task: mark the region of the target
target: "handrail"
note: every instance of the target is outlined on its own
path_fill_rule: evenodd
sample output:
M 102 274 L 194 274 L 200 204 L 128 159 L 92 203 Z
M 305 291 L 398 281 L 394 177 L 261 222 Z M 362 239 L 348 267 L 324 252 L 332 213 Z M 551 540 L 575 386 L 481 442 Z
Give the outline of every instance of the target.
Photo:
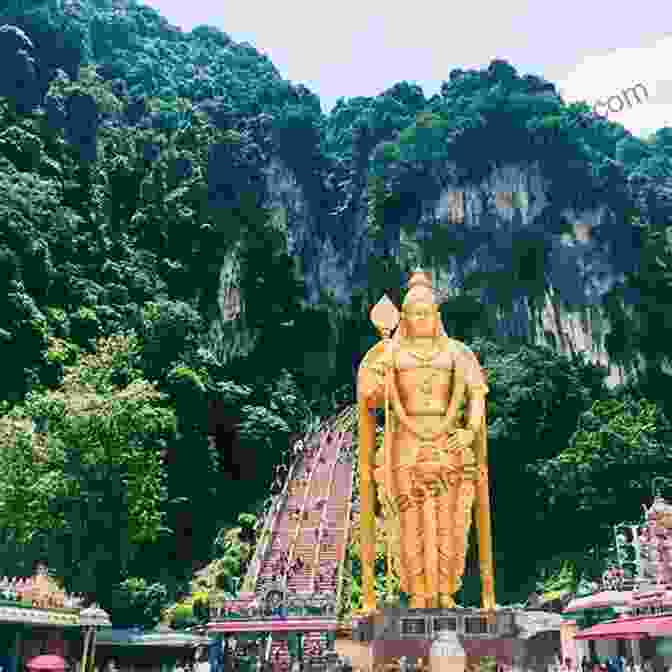
M 355 469 L 353 465 L 350 474 L 350 485 L 347 492 L 347 506 L 344 519 L 343 540 L 343 546 L 342 557 L 340 560 L 337 553 L 337 559 L 338 566 L 338 574 L 336 590 L 336 609 L 340 604 L 340 600 L 343 583 L 343 577 L 347 546 L 347 541 L 349 538 L 351 526 L 352 504 L 352 497 L 354 488 L 353 481 L 354 481 Z
M 257 547 L 248 571 L 252 588 L 252 592 L 256 591 L 260 573 L 266 553 L 272 545 L 275 526 L 283 507 L 286 503 L 288 498 L 287 493 L 289 485 L 294 476 L 294 473 L 303 461 L 300 457 L 292 462 L 288 471 L 282 490 L 277 497 L 274 506 L 276 510 L 274 514 L 268 517 L 264 524 L 261 534 L 263 541 Z M 248 578 L 247 576 L 243 585 L 246 585 Z M 263 535 L 266 535 L 265 540 Z
M 344 408 L 344 409 L 337 417 L 334 422 L 334 426 L 339 428 L 343 432 L 350 431 L 356 426 L 358 410 L 357 408 L 357 404 L 353 404 Z
M 275 511 L 267 516 L 260 534 L 261 542 L 257 546 L 252 560 L 249 565 L 247 575 L 243 583 L 244 588 L 251 588 L 250 592 L 255 592 L 259 573 L 263 563 L 263 559 L 268 549 L 269 542 L 272 541 L 272 535 L 273 523 L 279 512 L 280 508 L 277 503 L 280 499 L 281 494 L 273 505 Z M 244 590 L 243 592 L 249 592 Z
M 330 466 L 330 470 L 326 501 L 322 510 L 317 540 L 313 562 L 313 566 L 310 584 L 310 593 L 314 593 L 315 589 L 316 573 L 318 572 L 320 551 L 324 534 L 324 528 L 328 518 L 327 512 L 329 507 L 329 503 L 333 493 L 332 494 L 335 473 L 338 460 L 344 441 L 344 432 L 339 432 L 340 436 L 338 437 L 339 445 L 336 453 L 336 457 Z
M 305 489 L 304 496 L 299 518 L 293 538 L 289 546 L 289 552 L 283 576 L 283 584 L 286 589 L 287 583 L 287 575 L 292 563 L 294 557 L 296 545 L 299 537 L 313 481 L 313 479 L 318 468 L 319 460 L 326 445 L 326 440 L 328 433 L 321 437 L 318 450 L 313 459 L 313 466 Z
M 308 481 L 306 485 L 301 509 L 294 536 L 289 546 L 289 552 L 284 575 L 285 584 L 287 579 L 287 573 L 288 569 L 291 565 L 300 533 L 308 501 L 310 497 L 310 493 L 314 477 L 317 470 L 320 458 L 326 444 L 326 438 L 328 435 L 328 431 L 325 433 L 321 430 L 317 451 L 313 458 L 312 469 L 310 473 Z

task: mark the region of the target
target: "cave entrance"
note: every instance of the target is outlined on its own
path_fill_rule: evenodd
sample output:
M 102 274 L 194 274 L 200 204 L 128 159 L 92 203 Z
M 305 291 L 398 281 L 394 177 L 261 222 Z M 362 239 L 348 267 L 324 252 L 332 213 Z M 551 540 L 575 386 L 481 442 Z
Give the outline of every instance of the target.
M 208 437 L 210 444 L 216 450 L 220 472 L 235 480 L 241 480 L 250 472 L 246 468 L 245 460 L 242 459 L 238 434 L 236 428 L 237 420 L 230 415 L 224 403 L 219 400 L 211 400 L 208 404 Z

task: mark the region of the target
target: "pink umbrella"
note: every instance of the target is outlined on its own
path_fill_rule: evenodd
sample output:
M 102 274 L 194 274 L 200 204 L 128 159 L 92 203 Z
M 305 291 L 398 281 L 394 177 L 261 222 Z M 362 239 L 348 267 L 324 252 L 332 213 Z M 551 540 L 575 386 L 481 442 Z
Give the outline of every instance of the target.
M 39 655 L 27 662 L 26 667 L 33 672 L 64 672 L 67 666 L 66 661 L 61 656 L 55 655 Z

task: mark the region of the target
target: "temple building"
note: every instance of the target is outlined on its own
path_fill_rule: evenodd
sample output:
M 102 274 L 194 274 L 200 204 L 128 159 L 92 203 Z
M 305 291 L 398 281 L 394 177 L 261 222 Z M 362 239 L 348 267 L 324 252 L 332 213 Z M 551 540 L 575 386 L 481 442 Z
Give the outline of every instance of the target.
M 621 566 L 604 572 L 602 589 L 592 594 L 572 600 L 565 610 L 566 621 L 562 627 L 563 656 L 572 660 L 577 667 L 584 658 L 592 659 L 619 656 L 632 659 L 637 666 L 648 660 L 656 672 L 666 672 L 672 664 L 672 648 L 668 643 L 672 637 L 672 505 L 658 495 L 646 511 L 642 525 L 628 526 L 632 540 L 627 540 L 623 533 L 617 534 L 617 546 L 621 552 L 626 545 L 632 553 L 631 563 L 625 553 L 620 553 Z M 630 563 L 635 568 L 631 575 L 623 569 Z
M 54 660 L 77 661 L 81 657 L 83 637 L 82 627 L 88 627 L 81 622 L 82 598 L 66 594 L 49 575 L 46 565 L 39 565 L 33 577 L 1 577 L 0 582 L 0 639 L 2 646 L 0 653 L 0 664 L 6 672 L 16 672 L 25 667 L 40 656 L 51 656 Z M 106 617 L 99 625 L 110 625 Z

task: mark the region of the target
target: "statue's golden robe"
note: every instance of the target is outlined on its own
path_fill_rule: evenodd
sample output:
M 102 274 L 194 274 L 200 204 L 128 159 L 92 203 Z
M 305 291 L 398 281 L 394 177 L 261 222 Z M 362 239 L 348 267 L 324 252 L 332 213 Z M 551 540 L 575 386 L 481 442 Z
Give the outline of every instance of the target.
M 378 450 L 371 463 L 372 476 L 383 508 L 387 535 L 392 545 L 391 554 L 403 591 L 412 596 L 413 606 L 436 606 L 449 604 L 461 585 L 478 474 L 477 456 L 485 439 L 485 422 L 481 425 L 473 443 L 468 446 L 459 446 L 451 438 L 457 430 L 468 426 L 473 407 L 472 400 L 485 397 L 488 390 L 483 372 L 474 354 L 463 344 L 446 336 L 442 329 L 436 340 L 436 357 L 419 359 L 402 337 L 380 342 L 366 354 L 360 366 L 358 381 L 360 411 L 385 405 L 387 384 L 388 408 L 384 449 Z M 375 423 L 365 423 L 361 427 L 375 428 Z M 421 438 L 427 434 L 439 434 L 432 438 Z

